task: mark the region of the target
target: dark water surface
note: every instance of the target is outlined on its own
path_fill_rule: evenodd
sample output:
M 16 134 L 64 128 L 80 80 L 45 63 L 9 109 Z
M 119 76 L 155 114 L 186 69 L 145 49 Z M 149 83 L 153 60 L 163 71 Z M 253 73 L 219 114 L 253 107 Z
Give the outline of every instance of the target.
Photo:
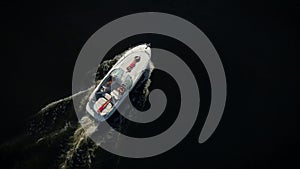
M 224 1 L 211 0 L 197 1 L 188 0 L 184 1 L 171 0 L 163 1 L 92 1 L 87 2 L 47 1 L 1 2 L 3 45 L 1 66 L 2 102 L 1 111 L 0 168 L 20 169 L 25 168 L 31 169 L 80 168 L 201 168 L 299 168 L 296 150 L 299 146 L 299 110 L 298 106 L 299 70 L 298 53 L 299 39 L 299 1 L 240 1 L 236 0 Z M 198 144 L 197 140 L 206 117 L 210 102 L 210 83 L 203 65 L 189 48 L 177 40 L 165 36 L 148 34 L 134 36 L 117 43 L 105 56 L 106 61 L 134 45 L 147 42 L 156 47 L 172 51 L 189 65 L 196 78 L 200 90 L 201 104 L 196 124 L 185 139 L 171 150 L 158 156 L 144 159 L 134 159 L 118 157 L 99 148 L 85 135 L 74 112 L 71 97 L 71 89 L 73 68 L 77 57 L 83 45 L 92 34 L 108 22 L 125 15 L 145 11 L 158 11 L 177 15 L 193 23 L 204 32 L 211 41 L 220 55 L 226 74 L 228 86 L 228 95 L 224 115 L 216 131 L 210 139 L 203 144 Z M 110 122 L 117 128 L 121 126 L 120 131 L 132 136 L 145 137 L 162 132 L 170 126 L 176 117 L 179 102 L 178 91 L 174 94 L 167 94 L 169 112 L 164 113 L 157 121 L 149 124 L 141 125 L 125 121 L 115 115 Z M 151 73 L 151 82 L 147 88 L 149 91 L 159 88 L 167 93 L 178 90 L 174 81 L 168 74 L 154 69 Z M 145 110 L 150 106 L 146 98 L 135 99 L 145 87 L 136 89 L 130 96 L 136 107 L 142 106 Z M 100 79 L 108 69 L 103 66 L 94 77 Z M 88 95 L 87 91 L 72 97 L 84 97 Z

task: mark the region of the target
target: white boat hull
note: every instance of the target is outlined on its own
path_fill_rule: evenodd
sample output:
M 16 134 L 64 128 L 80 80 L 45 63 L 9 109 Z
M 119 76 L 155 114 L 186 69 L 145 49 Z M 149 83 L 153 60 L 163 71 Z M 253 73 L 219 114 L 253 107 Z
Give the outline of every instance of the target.
M 118 61 L 110 70 L 106 75 L 100 82 L 96 88 L 92 93 L 89 98 L 89 102 L 87 103 L 86 108 L 87 112 L 95 119 L 100 122 L 107 120 L 116 110 L 128 95 L 133 88 L 139 80 L 142 75 L 149 67 L 151 56 L 151 50 L 148 44 L 143 44 L 135 47 L 126 51 L 122 57 Z M 99 92 L 111 77 L 117 79 L 120 84 L 126 86 L 125 91 L 120 98 L 116 96 L 118 92 L 114 89 L 110 92 L 104 93 L 102 97 L 97 98 Z M 139 60 L 135 60 L 137 56 L 139 56 Z M 114 88 L 114 85 L 111 85 L 110 88 Z M 121 77 L 117 76 L 120 74 L 123 75 Z M 113 74 L 117 71 L 119 74 Z M 114 104 L 112 103 L 114 100 Z

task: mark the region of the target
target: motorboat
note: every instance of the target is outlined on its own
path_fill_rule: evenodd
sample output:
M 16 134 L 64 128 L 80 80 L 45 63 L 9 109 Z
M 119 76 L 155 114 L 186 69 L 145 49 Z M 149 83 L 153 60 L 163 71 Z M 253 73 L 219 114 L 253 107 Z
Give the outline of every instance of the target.
M 151 56 L 151 49 L 149 44 L 142 44 L 129 49 L 124 52 L 121 57 L 100 82 L 90 96 L 88 102 L 86 106 L 86 110 L 96 121 L 101 122 L 107 120 L 116 110 L 121 104 L 128 95 L 129 93 L 141 78 L 143 74 L 149 67 Z

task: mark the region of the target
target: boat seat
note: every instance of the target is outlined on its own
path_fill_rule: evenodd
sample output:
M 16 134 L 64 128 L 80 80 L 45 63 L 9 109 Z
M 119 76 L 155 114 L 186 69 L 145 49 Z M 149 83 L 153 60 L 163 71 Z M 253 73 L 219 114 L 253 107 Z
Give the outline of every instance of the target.
M 110 94 L 106 93 L 105 92 L 105 96 L 106 100 L 109 100 L 112 96 Z
M 118 91 L 117 90 L 113 90 L 111 93 L 111 95 L 115 100 L 119 100 L 120 99 L 120 95 Z
M 111 103 L 107 103 L 109 104 L 101 111 L 103 112 L 98 112 L 98 109 L 108 100 L 104 98 L 100 98 L 94 105 L 94 110 L 95 110 L 103 116 L 104 115 L 105 115 L 111 111 L 113 106 L 112 105 Z

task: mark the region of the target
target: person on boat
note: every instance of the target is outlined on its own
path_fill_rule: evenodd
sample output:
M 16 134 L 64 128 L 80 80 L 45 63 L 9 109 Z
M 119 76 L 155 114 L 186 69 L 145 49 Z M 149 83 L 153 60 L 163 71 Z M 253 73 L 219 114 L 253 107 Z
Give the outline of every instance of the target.
M 135 56 L 134 59 L 127 68 L 127 71 L 130 72 L 131 72 L 131 70 L 135 67 L 136 63 L 140 61 L 140 56 Z
M 125 87 L 123 85 L 119 87 L 118 86 L 117 91 L 118 91 L 120 95 L 124 95 L 123 94 L 125 91 Z
M 103 85 L 103 87 L 97 92 L 96 93 L 97 96 L 102 96 L 106 93 L 110 93 L 111 92 L 111 88 L 113 80 L 113 78 L 114 77 L 110 76 L 108 81 L 107 81 L 105 85 Z
M 112 102 L 115 103 L 119 100 L 120 100 L 125 91 L 125 89 L 124 85 L 119 86 L 115 91 L 114 89 L 111 93 L 112 99 L 113 97 Z
M 111 87 L 113 80 L 113 78 L 114 77 L 110 76 L 108 81 L 107 82 L 104 87 L 105 88 L 105 92 L 110 92 L 111 91 Z
M 141 57 L 139 56 L 135 56 L 134 58 L 136 62 L 139 62 Z

